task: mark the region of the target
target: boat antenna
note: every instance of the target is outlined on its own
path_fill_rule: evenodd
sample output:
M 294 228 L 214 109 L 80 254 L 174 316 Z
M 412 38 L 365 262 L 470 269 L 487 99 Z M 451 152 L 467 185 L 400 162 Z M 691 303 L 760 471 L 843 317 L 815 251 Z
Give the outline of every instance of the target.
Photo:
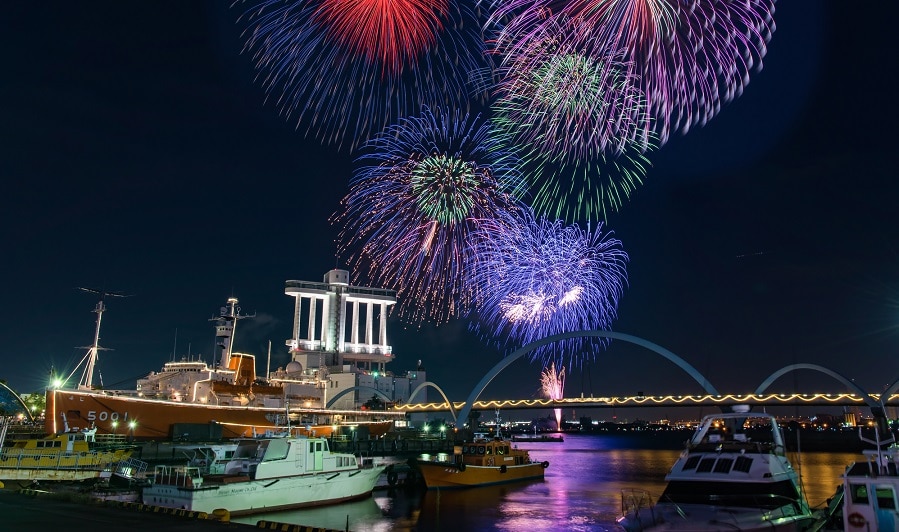
M 266 382 L 269 380 L 270 376 L 270 372 L 271 352 L 271 339 L 270 341 L 269 339 L 268 344 L 267 365 L 265 378 Z
M 95 333 L 93 342 L 91 346 L 82 346 L 81 349 L 88 349 L 88 351 L 66 380 L 67 382 L 81 366 L 84 365 L 82 376 L 79 382 L 78 389 L 93 389 L 93 377 L 94 369 L 98 360 L 98 352 L 101 350 L 110 350 L 99 346 L 100 330 L 102 315 L 106 310 L 105 301 L 105 297 L 131 297 L 122 293 L 90 288 L 80 287 L 75 288 L 79 290 L 99 295 L 99 300 L 94 311 L 97 315 Z M 99 380 L 102 387 L 102 375 Z

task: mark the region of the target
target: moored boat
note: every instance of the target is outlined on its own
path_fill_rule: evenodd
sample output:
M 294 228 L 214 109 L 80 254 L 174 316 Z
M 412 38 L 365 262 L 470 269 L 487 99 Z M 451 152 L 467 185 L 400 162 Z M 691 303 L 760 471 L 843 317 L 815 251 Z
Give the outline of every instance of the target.
M 813 530 L 842 530 L 847 531 L 868 530 L 890 531 L 899 530 L 899 447 L 892 436 L 881 442 L 879 428 L 875 426 L 875 441 L 863 438 L 859 427 L 859 440 L 872 444 L 875 448 L 862 451 L 863 458 L 848 465 L 835 494 L 829 499 L 827 508 L 819 513 L 819 523 Z M 888 431 L 884 418 L 880 416 L 878 424 Z
M 129 457 L 133 453 L 131 448 L 98 448 L 95 444 L 96 428 L 85 431 L 60 433 L 45 438 L 18 440 L 12 445 L 0 449 L 0 481 L 10 482 L 76 481 L 99 478 L 103 472 Z
M 622 492 L 622 515 L 617 522 L 627 531 L 695 530 L 803 530 L 812 525 L 814 517 L 801 491 L 798 476 L 787 457 L 782 433 L 774 417 L 768 414 L 742 411 L 705 416 L 687 446 L 666 476 L 667 486 L 655 502 L 645 490 L 627 490 Z
M 520 449 L 509 440 L 499 436 L 492 439 L 478 433 L 472 441 L 455 446 L 454 455 L 422 455 L 415 462 L 428 489 L 467 488 L 544 478 L 545 470 L 550 464 L 546 461 L 540 462 L 532 460 L 527 450 Z
M 559 443 L 564 442 L 564 438 L 561 434 L 555 435 L 548 435 L 544 434 L 540 435 L 514 435 L 510 438 L 512 442 L 552 442 Z
M 202 472 L 199 467 L 181 466 L 157 466 L 150 485 L 143 489 L 142 502 L 148 505 L 211 513 L 218 509 L 225 509 L 233 515 L 249 514 L 332 504 L 370 496 L 376 482 L 388 465 L 348 454 L 331 452 L 326 438 L 268 436 L 264 437 L 239 440 L 233 454 L 220 474 Z
M 286 342 L 291 360 L 284 366 L 257 376 L 255 355 L 232 350 L 238 320 L 253 317 L 241 314 L 237 299 L 231 297 L 215 319 L 216 347 L 210 363 L 196 357 L 166 362 L 161 371 L 153 371 L 137 381 L 134 389 L 103 389 L 93 383 L 101 320 L 106 308 L 103 298 L 112 293 L 90 290 L 100 294 L 94 341 L 81 363 L 84 372 L 76 388 L 57 384 L 46 391 L 45 433 L 59 433 L 64 415 L 73 428 L 99 427 L 101 434 L 125 435 L 129 440 L 182 440 L 183 433 L 208 426 L 209 440 L 252 436 L 292 424 L 305 430 L 307 436 L 329 436 L 336 431 L 362 438 L 378 438 L 406 419 L 406 413 L 388 407 L 392 402 L 406 400 L 411 391 L 428 380 L 422 367 L 398 376 L 384 369 L 395 358 L 385 338 L 388 307 L 395 303 L 395 291 L 348 285 L 349 272 L 334 269 L 326 274 L 324 282 L 286 281 L 285 294 L 295 298 L 294 333 Z M 375 391 L 376 397 L 363 395 L 362 389 Z M 365 406 L 373 401 L 381 407 Z

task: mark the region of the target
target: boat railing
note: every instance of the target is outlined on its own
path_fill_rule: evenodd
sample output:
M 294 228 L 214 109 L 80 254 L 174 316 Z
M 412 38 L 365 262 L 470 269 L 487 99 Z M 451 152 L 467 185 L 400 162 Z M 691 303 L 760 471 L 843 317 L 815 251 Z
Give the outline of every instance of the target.
M 649 491 L 643 489 L 629 488 L 621 489 L 621 516 L 627 516 L 640 522 L 640 530 L 644 526 L 650 526 L 656 523 L 655 506 L 654 499 Z M 642 522 L 645 516 L 647 523 Z
M 157 484 L 184 487 L 199 487 L 202 483 L 202 477 L 198 467 L 183 466 L 157 465 L 155 469 L 153 477 L 153 483 Z
M 60 453 L 24 452 L 11 449 L 0 452 L 0 468 L 31 469 L 64 469 L 69 470 L 92 469 L 100 469 L 113 461 L 111 453 L 102 454 L 94 452 Z

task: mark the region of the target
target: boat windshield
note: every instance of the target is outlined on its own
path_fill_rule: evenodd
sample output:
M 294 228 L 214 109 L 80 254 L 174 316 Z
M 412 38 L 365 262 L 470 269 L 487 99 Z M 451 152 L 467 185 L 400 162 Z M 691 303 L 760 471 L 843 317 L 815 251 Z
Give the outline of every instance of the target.
M 670 502 L 681 504 L 707 504 L 770 509 L 775 509 L 785 505 L 798 503 L 798 495 L 795 487 L 789 480 L 772 483 L 701 482 L 689 481 L 671 481 L 659 499 L 659 503 Z

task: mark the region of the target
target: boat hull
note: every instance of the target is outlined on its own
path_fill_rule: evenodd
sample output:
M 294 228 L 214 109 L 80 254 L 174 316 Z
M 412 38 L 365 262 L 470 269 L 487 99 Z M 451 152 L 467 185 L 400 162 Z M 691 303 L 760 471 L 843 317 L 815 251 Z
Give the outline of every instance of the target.
M 66 390 L 48 390 L 47 395 L 47 411 L 45 429 L 49 435 L 65 430 L 65 423 L 72 430 L 80 430 L 93 426 L 99 429 L 99 433 L 124 435 L 133 440 L 162 440 L 174 438 L 173 424 L 203 424 L 218 423 L 222 428 L 221 438 L 248 437 L 271 430 L 284 429 L 272 421 L 284 417 L 284 410 L 275 408 L 213 405 L 197 403 L 156 400 L 86 391 Z M 393 420 L 358 422 L 368 427 L 371 438 L 380 437 L 392 428 Z M 320 425 L 295 427 L 300 433 L 307 432 L 311 435 L 329 437 L 334 429 L 330 423 Z M 316 413 L 326 416 L 339 413 L 339 411 L 322 411 Z
M 241 515 L 334 504 L 369 497 L 384 466 L 360 470 L 313 474 L 291 477 L 268 478 L 259 480 L 247 480 L 217 484 L 205 481 L 201 487 L 191 486 L 189 480 L 184 485 L 154 484 L 143 489 L 142 498 L 144 504 L 149 505 L 211 513 L 218 509 L 227 509 L 231 515 Z
M 752 508 L 704 505 L 673 505 L 660 503 L 651 508 L 644 508 L 637 515 L 632 514 L 627 519 L 619 520 L 619 524 L 628 532 L 645 531 L 659 532 L 664 531 L 716 531 L 724 529 L 746 531 L 780 531 L 784 532 L 808 530 L 810 525 L 814 523 L 814 517 L 808 513 L 799 513 L 792 515 L 784 515 L 781 510 L 763 511 Z
M 428 489 L 457 489 L 502 484 L 544 478 L 546 463 L 537 462 L 519 465 L 497 466 L 485 466 L 467 465 L 463 468 L 454 463 L 446 462 L 431 462 L 421 461 L 416 464 Z

